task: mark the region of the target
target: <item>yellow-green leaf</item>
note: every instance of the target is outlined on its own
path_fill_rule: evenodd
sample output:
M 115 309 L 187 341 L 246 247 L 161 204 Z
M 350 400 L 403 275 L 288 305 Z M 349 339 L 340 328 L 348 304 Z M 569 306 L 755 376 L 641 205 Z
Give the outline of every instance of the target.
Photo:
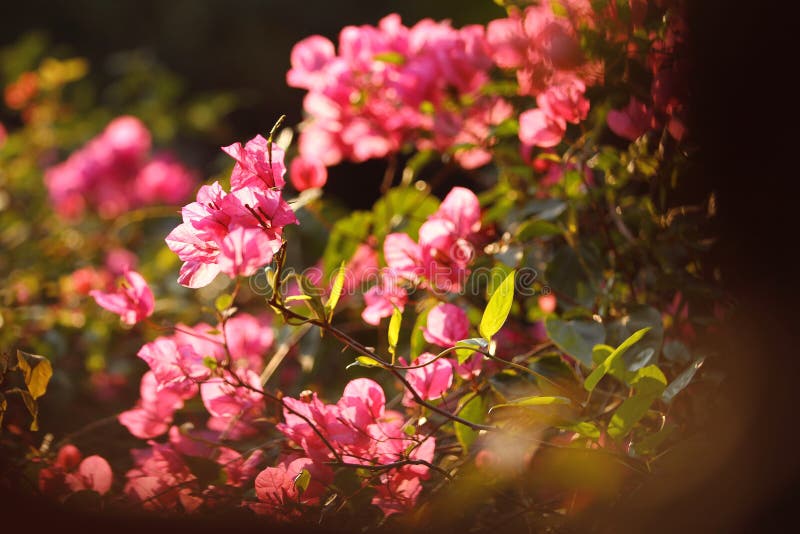
M 388 331 L 389 352 L 394 356 L 399 337 L 399 333 L 402 320 L 402 312 L 395 306 L 390 321 Z
M 366 356 L 358 356 L 355 361 L 347 366 L 348 369 L 353 366 L 370 367 L 381 367 L 381 363 L 373 358 Z
M 642 338 L 651 328 L 647 327 L 637 331 L 628 338 L 603 361 L 603 363 L 596 367 L 584 381 L 584 388 L 591 393 L 599 382 L 611 369 L 615 363 L 628 349 Z
M 570 398 L 559 396 L 532 396 L 521 398 L 510 402 L 492 406 L 489 412 L 502 407 L 515 407 L 536 406 L 557 405 L 570 404 L 571 402 Z
M 477 424 L 481 424 L 485 421 L 486 412 L 485 401 L 481 395 L 473 394 L 472 396 L 464 397 L 459 404 L 458 416 L 466 420 Z M 469 448 L 478 436 L 478 432 L 464 424 L 456 422 L 454 426 L 456 436 L 465 454 L 468 452 Z
M 493 293 L 484 311 L 479 327 L 480 335 L 491 341 L 492 336 L 498 332 L 505 322 L 510 312 L 514 296 L 515 274 L 515 270 L 512 270 L 501 284 L 496 289 Z
M 310 482 L 311 478 L 311 474 L 307 469 L 303 469 L 294 479 L 294 484 L 300 494 L 306 491 Z
M 33 399 L 37 399 L 45 394 L 48 384 L 53 372 L 50 362 L 42 356 L 30 354 L 19 350 L 17 352 L 19 369 L 23 371 L 25 383 Z
M 217 297 L 215 301 L 215 307 L 217 311 L 222 312 L 228 309 L 233 303 L 233 296 L 229 294 L 222 294 Z
M 346 272 L 344 260 L 342 262 L 338 270 L 332 286 L 330 295 L 327 301 L 326 305 L 329 315 L 329 320 L 333 313 L 342 293 Z

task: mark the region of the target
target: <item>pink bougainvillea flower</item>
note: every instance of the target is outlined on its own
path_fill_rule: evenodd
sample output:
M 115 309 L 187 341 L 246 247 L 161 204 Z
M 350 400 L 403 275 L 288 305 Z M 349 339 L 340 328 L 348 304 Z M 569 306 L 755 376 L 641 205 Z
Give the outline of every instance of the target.
M 302 191 L 312 188 L 320 188 L 324 186 L 327 181 L 327 170 L 325 166 L 317 160 L 308 159 L 301 156 L 293 159 L 290 168 L 290 179 L 292 184 L 298 191 Z
M 113 248 L 106 253 L 105 266 L 111 274 L 118 276 L 122 276 L 128 271 L 135 270 L 138 265 L 138 259 L 134 253 L 122 248 Z
M 585 83 L 574 75 L 567 74 L 558 76 L 554 83 L 537 96 L 537 105 L 550 117 L 559 117 L 569 123 L 578 124 L 587 117 L 590 106 L 590 102 L 584 95 L 586 88 Z
M 127 271 L 124 275 L 124 281 L 118 289 L 113 292 L 105 292 L 97 290 L 90 291 L 90 294 L 100 306 L 114 313 L 119 314 L 123 323 L 133 325 L 151 315 L 154 310 L 154 296 L 143 277 L 135 271 Z
M 405 377 L 416 393 L 424 400 L 433 400 L 441 398 L 452 385 L 453 381 L 453 368 L 451 362 L 444 358 L 437 358 L 433 353 L 422 353 L 412 364 L 417 366 L 427 364 L 421 367 L 408 370 Z M 404 406 L 414 406 L 415 402 L 412 393 L 406 389 L 402 402 Z
M 159 384 L 155 375 L 152 371 L 148 371 L 142 376 L 140 388 L 140 399 L 135 408 L 122 412 L 118 417 L 119 422 L 129 430 L 131 434 L 141 439 L 147 439 L 159 436 L 167 431 L 171 423 L 174 412 L 184 406 L 181 394 L 169 388 L 159 388 Z
M 149 511 L 177 511 L 182 510 L 190 513 L 196 511 L 203 503 L 202 498 L 197 496 L 199 485 L 197 479 L 179 453 L 168 444 L 160 444 L 149 440 L 150 448 L 131 450 L 135 466 L 126 473 L 127 482 L 123 492 L 132 500 L 141 504 L 143 509 Z
M 236 160 L 231 176 L 231 190 L 235 191 L 247 187 L 252 187 L 257 189 L 272 188 L 282 188 L 285 184 L 284 176 L 286 172 L 286 168 L 284 164 L 284 150 L 276 144 L 272 143 L 270 148 L 270 142 L 261 135 L 257 135 L 242 147 L 241 143 L 235 143 L 221 149 Z
M 554 147 L 560 143 L 566 131 L 566 121 L 560 117 L 552 117 L 543 110 L 538 108 L 523 112 L 519 118 L 519 138 L 524 143 L 544 148 Z
M 447 303 L 442 303 L 431 309 L 427 317 L 427 325 L 423 330 L 423 334 L 426 341 L 444 347 L 449 347 L 454 346 L 457 342 L 466 338 L 468 334 L 469 322 L 465 312 L 457 306 Z
M 269 467 L 260 472 L 255 480 L 255 490 L 259 503 L 252 504 L 251 508 L 258 513 L 270 515 L 277 519 L 287 520 L 293 515 L 299 515 L 299 511 L 288 506 L 317 504 L 324 492 L 326 484 L 332 480 L 333 474 L 331 470 L 322 464 L 314 463 L 310 458 L 295 458 L 289 457 L 284 459 L 274 467 Z M 311 476 L 308 486 L 304 491 L 300 491 L 295 483 L 295 479 L 303 470 L 307 470 Z
M 252 275 L 262 266 L 270 262 L 282 243 L 282 234 L 284 225 L 298 223 L 294 213 L 289 205 L 282 199 L 280 190 L 274 189 L 257 189 L 249 187 L 241 187 L 227 194 L 217 182 L 211 185 L 201 187 L 197 195 L 197 200 L 182 209 L 183 222 L 166 237 L 167 246 L 185 262 L 180 271 L 179 284 L 194 288 L 206 286 L 221 272 L 231 277 Z
M 113 478 L 111 467 L 105 459 L 97 455 L 93 455 L 81 460 L 81 452 L 73 445 L 66 445 L 60 449 L 55 462 L 51 465 L 42 469 L 39 474 L 39 488 L 43 493 L 58 498 L 62 498 L 72 493 L 85 490 L 91 490 L 103 495 L 110 490 Z
M 291 68 L 287 73 L 286 81 L 289 86 L 303 88 L 311 90 L 323 84 L 325 75 L 325 65 L 336 56 L 334 44 L 328 39 L 318 35 L 314 35 L 300 41 L 292 49 L 290 57 Z
M 436 219 L 446 219 L 452 222 L 455 226 L 455 230 L 459 237 L 466 237 L 480 230 L 481 224 L 481 213 L 479 201 L 476 195 L 468 189 L 461 187 L 454 187 L 447 195 L 440 205 L 437 211 L 431 218 Z
M 364 297 L 366 306 L 362 313 L 363 320 L 369 324 L 376 325 L 380 324 L 381 319 L 392 315 L 394 309 L 403 310 L 408 299 L 408 294 L 405 289 L 398 284 L 400 280 L 394 273 L 390 272 L 384 271 L 380 281 L 365 292 Z
M 626 107 L 621 110 L 610 110 L 607 115 L 606 121 L 610 129 L 619 136 L 632 141 L 638 138 L 645 133 L 651 128 L 653 116 L 652 111 L 647 105 L 639 101 L 635 97 L 631 97 Z
M 231 439 L 240 439 L 255 434 L 258 430 L 254 425 L 254 420 L 261 416 L 264 408 L 264 396 L 260 393 L 261 385 L 258 373 L 248 369 L 238 369 L 233 376 L 227 372 L 221 377 L 215 377 L 205 381 L 200 386 L 201 396 L 204 406 L 211 416 L 207 424 L 210 429 L 222 432 Z M 239 387 L 238 383 L 245 384 Z
M 181 163 L 172 155 L 164 153 L 156 156 L 142 167 L 134 179 L 133 188 L 136 196 L 143 205 L 160 203 L 175 204 L 183 201 L 189 196 L 197 181 L 193 173 Z

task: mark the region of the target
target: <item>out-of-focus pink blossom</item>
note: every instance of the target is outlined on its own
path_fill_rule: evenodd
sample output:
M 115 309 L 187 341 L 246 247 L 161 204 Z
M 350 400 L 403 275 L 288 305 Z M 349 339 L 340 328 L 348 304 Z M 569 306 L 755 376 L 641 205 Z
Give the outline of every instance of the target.
M 73 445 L 66 445 L 60 449 L 55 462 L 51 465 L 42 469 L 39 474 L 39 487 L 42 492 L 53 497 L 62 498 L 72 493 L 85 490 L 91 490 L 103 495 L 110 490 L 113 478 L 111 467 L 105 459 L 97 455 L 93 455 L 81 460 L 81 452 Z
M 423 367 L 408 370 L 405 377 L 416 393 L 424 400 L 433 400 L 441 398 L 452 385 L 453 381 L 453 368 L 451 362 L 445 358 L 437 358 L 433 353 L 422 353 L 412 364 Z M 406 389 L 402 402 L 404 406 L 414 406 L 415 402 L 412 393 Z
M 135 254 L 125 249 L 119 248 L 113 248 L 106 253 L 105 266 L 111 274 L 118 276 L 122 276 L 128 271 L 137 269 L 138 263 L 138 259 Z
M 650 129 L 653 117 L 651 109 L 645 104 L 639 101 L 634 97 L 632 97 L 626 107 L 620 110 L 610 110 L 607 115 L 607 123 L 610 129 L 619 136 L 632 141 L 638 138 Z
M 287 73 L 287 82 L 288 86 L 303 88 L 311 90 L 324 83 L 324 69 L 327 63 L 336 56 L 334 44 L 329 40 L 319 35 L 315 35 L 302 40 L 294 45 L 290 55 L 291 69 Z
M 159 436 L 167 431 L 171 423 L 174 412 L 183 406 L 182 396 L 169 388 L 159 388 L 159 383 L 153 371 L 147 371 L 141 379 L 140 392 L 140 399 L 135 408 L 122 412 L 118 417 L 119 422 L 129 430 L 131 434 L 141 439 L 147 439 Z
M 566 130 L 566 124 L 563 118 L 559 117 L 552 117 L 548 115 L 540 108 L 524 111 L 519 118 L 519 138 L 524 143 L 545 148 L 553 147 L 560 143 Z
M 134 180 L 134 193 L 143 205 L 159 203 L 176 204 L 186 199 L 196 184 L 197 180 L 193 173 L 188 169 L 173 156 L 168 154 L 160 154 L 153 158 L 140 169 Z
M 105 130 L 80 149 L 71 154 L 67 160 L 48 169 L 45 174 L 45 182 L 56 211 L 64 218 L 79 218 L 87 208 L 95 210 L 101 217 L 108 219 L 116 217 L 128 210 L 155 203 L 175 203 L 183 200 L 193 187 L 195 180 L 191 172 L 187 170 L 171 156 L 163 155 L 148 161 L 151 144 L 150 133 L 140 120 L 131 116 L 121 116 L 109 123 Z
M 468 333 L 469 326 L 469 322 L 465 312 L 457 306 L 447 303 L 442 303 L 431 309 L 427 317 L 427 323 L 426 327 L 423 331 L 424 338 L 430 343 L 436 344 L 443 347 L 449 347 L 454 346 L 457 342 L 466 338 Z
M 310 188 L 320 188 L 324 186 L 327 181 L 327 169 L 323 164 L 316 160 L 308 159 L 301 156 L 295 158 L 290 165 L 290 179 L 293 186 L 299 191 L 303 191 Z
M 120 316 L 122 321 L 129 325 L 133 325 L 151 315 L 154 310 L 154 297 L 152 292 L 143 277 L 135 271 L 127 271 L 124 275 L 124 281 L 115 292 L 105 292 L 93 289 L 90 294 L 100 306 Z
M 398 283 L 399 280 L 397 276 L 391 273 L 384 272 L 380 281 L 365 292 L 364 297 L 366 306 L 362 313 L 363 320 L 369 324 L 378 325 L 381 319 L 387 317 L 391 316 L 395 308 L 403 310 L 408 298 L 407 292 Z

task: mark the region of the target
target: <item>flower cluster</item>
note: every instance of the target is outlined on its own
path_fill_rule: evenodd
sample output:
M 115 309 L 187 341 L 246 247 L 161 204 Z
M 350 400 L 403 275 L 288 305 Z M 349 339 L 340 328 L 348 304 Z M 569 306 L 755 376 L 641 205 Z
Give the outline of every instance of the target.
M 39 488 L 42 493 L 59 499 L 64 498 L 73 493 L 85 490 L 91 490 L 101 495 L 107 493 L 111 488 L 113 476 L 111 468 L 106 460 L 100 456 L 94 455 L 84 458 L 77 447 L 73 445 L 65 445 L 59 449 L 55 461 L 51 464 L 41 469 L 39 473 Z
M 135 436 L 143 439 L 156 437 L 166 432 L 172 422 L 175 411 L 183 407 L 185 401 L 200 394 L 204 406 L 211 416 L 207 423 L 209 429 L 223 433 L 232 440 L 253 434 L 256 430 L 253 420 L 259 416 L 263 406 L 258 373 L 263 369 L 265 353 L 273 343 L 274 335 L 267 316 L 257 317 L 240 313 L 215 329 L 205 323 L 192 327 L 177 325 L 175 335 L 160 337 L 142 347 L 137 355 L 151 367 L 141 380 L 140 399 L 136 407 L 120 414 L 119 421 Z M 231 370 L 222 370 L 223 366 Z
M 400 413 L 387 409 L 384 391 L 376 382 L 365 378 L 353 380 L 347 384 L 340 400 L 335 404 L 324 404 L 315 393 L 306 392 L 298 399 L 284 397 L 284 422 L 276 427 L 302 450 L 302 455 L 294 454 L 281 459 L 276 467 L 267 468 L 259 474 L 256 480 L 256 493 L 260 502 L 253 507 L 256 511 L 278 515 L 285 513 L 284 505 L 290 502 L 304 504 L 317 503 L 324 487 L 333 480 L 333 473 L 327 463 L 335 459 L 348 464 L 367 466 L 402 464 L 383 471 L 372 483 L 377 492 L 371 501 L 387 515 L 407 510 L 413 506 L 422 488 L 420 480 L 427 479 L 435 445 L 435 438 L 417 434 Z M 299 500 L 294 478 L 304 469 L 308 469 L 312 482 Z
M 304 109 L 311 118 L 302 131 L 299 143 L 301 158 L 307 161 L 318 161 L 327 166 L 335 165 L 344 159 L 359 162 L 396 153 L 407 144 L 453 152 L 456 160 L 467 169 L 486 164 L 490 158 L 485 146 L 489 139 L 489 128 L 512 116 L 512 107 L 498 97 L 480 96 L 480 89 L 487 81 L 492 62 L 483 27 L 475 24 L 457 30 L 448 23 L 425 19 L 411 27 L 403 25 L 399 16 L 394 14 L 382 19 L 377 26 L 348 26 L 341 31 L 337 51 L 332 42 L 322 36 L 312 36 L 296 44 L 291 55 L 291 69 L 287 74 L 288 85 L 309 90 L 304 101 Z
M 166 153 L 150 157 L 151 136 L 144 124 L 136 117 L 124 116 L 111 121 L 103 132 L 79 150 L 71 154 L 66 161 L 48 169 L 45 175 L 45 182 L 57 214 L 67 218 L 78 218 L 88 209 L 96 210 L 102 218 L 110 219 L 137 207 L 161 203 L 175 204 L 184 200 L 195 186 L 196 180 L 193 174 L 172 156 Z
M 481 228 L 481 214 L 478 198 L 471 190 L 456 186 L 445 198 L 437 211 L 420 227 L 418 242 L 414 242 L 406 233 L 393 233 L 386 236 L 383 247 L 387 268 L 383 271 L 381 281 L 364 294 L 367 305 L 361 316 L 368 324 L 378 324 L 381 318 L 390 316 L 395 306 L 402 310 L 408 298 L 404 283 L 414 284 L 440 292 L 456 292 L 462 287 L 469 273 L 468 266 L 474 258 L 474 248 L 468 239 Z
M 281 189 L 285 184 L 284 176 L 286 172 L 283 150 L 259 135 L 248 142 L 244 147 L 239 143 L 224 147 L 224 151 L 236 160 L 231 176 L 231 192 L 226 192 L 218 182 L 199 188 L 196 201 L 182 208 L 183 222 L 166 237 L 167 245 L 185 262 L 180 271 L 179 282 L 188 287 L 197 288 L 210 284 L 220 271 L 232 278 L 253 275 L 258 268 L 270 262 L 281 246 L 283 228 L 288 224 L 296 224 L 297 220 L 291 208 L 282 198 Z

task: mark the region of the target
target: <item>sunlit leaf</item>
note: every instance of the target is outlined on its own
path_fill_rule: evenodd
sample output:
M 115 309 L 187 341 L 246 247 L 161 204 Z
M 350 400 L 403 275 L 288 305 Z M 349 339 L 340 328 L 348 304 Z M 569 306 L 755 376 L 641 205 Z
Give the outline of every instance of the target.
M 389 352 L 394 356 L 396 348 L 398 342 L 400 329 L 402 320 L 402 313 L 399 308 L 395 307 L 390 320 L 388 331 Z
M 486 414 L 485 399 L 480 395 L 473 394 L 471 397 L 465 397 L 467 400 L 462 399 L 459 406 L 458 416 L 473 423 L 480 424 L 484 422 Z M 454 426 L 456 436 L 463 449 L 465 454 L 478 435 L 477 431 L 463 424 L 456 422 Z
M 302 469 L 298 475 L 294 479 L 294 484 L 300 494 L 306 491 L 311 480 L 311 476 L 310 472 L 306 469 Z
M 697 372 L 704 362 L 704 358 L 699 358 L 680 374 L 667 386 L 662 394 L 661 399 L 665 402 L 669 403 L 681 391 L 687 387 L 694 377 Z
M 489 411 L 490 413 L 497 408 L 510 407 L 518 407 L 541 406 L 570 404 L 571 402 L 570 398 L 559 396 L 531 396 L 514 400 L 507 403 L 498 404 L 491 407 Z
M 512 270 L 501 284 L 494 291 L 484 311 L 479 327 L 480 334 L 485 338 L 490 340 L 502 327 L 506 320 L 510 312 L 513 302 L 514 297 L 515 275 L 516 271 Z
M 596 367 L 584 381 L 584 387 L 587 391 L 591 392 L 605 375 L 610 371 L 612 367 L 630 347 L 640 340 L 650 329 L 647 327 L 636 332 L 627 339 L 608 356 L 603 363 Z
M 31 354 L 18 350 L 17 352 L 19 369 L 24 372 L 24 380 L 29 392 L 33 399 L 37 399 L 45 394 L 49 382 L 53 372 L 50 362 L 42 356 Z
M 338 270 L 332 286 L 330 295 L 326 304 L 329 315 L 329 321 L 332 316 L 342 292 L 346 273 L 345 263 L 343 260 Z

